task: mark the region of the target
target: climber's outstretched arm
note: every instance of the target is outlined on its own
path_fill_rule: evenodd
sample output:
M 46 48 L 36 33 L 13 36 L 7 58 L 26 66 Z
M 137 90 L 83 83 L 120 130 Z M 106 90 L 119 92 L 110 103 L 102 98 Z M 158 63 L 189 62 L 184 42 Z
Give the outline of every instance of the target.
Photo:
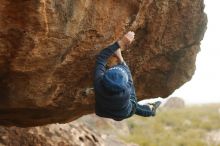
M 119 42 L 115 42 L 115 43 L 102 50 L 98 55 L 97 57 L 95 71 L 95 80 L 96 80 L 102 76 L 103 76 L 106 69 L 105 67 L 107 63 L 107 59 L 112 55 L 113 55 L 116 50 L 120 48 L 119 44 L 117 43 Z
M 120 49 L 116 50 L 115 53 L 114 53 L 120 63 L 124 62 L 124 60 L 122 56 L 121 51 L 123 51 L 126 47 L 127 49 L 127 46 L 131 44 L 131 43 L 134 39 L 134 37 L 135 33 L 131 31 L 128 32 L 128 33 L 124 35 L 122 39 L 118 41 L 119 46 L 120 44 Z
M 119 49 L 115 51 L 114 55 L 118 60 L 119 64 L 120 63 L 124 62 L 124 60 L 121 53 L 121 49 L 119 47 Z
M 124 49 L 125 48 L 134 40 L 134 32 L 131 32 L 131 31 L 126 34 L 117 42 L 116 42 L 113 44 L 102 50 L 97 57 L 96 64 L 95 73 L 95 77 L 94 79 L 96 80 L 103 76 L 106 70 L 105 65 L 106 67 L 107 61 L 107 60 L 111 55 L 115 54 L 115 56 L 120 60 L 118 61 L 122 62 L 124 61 L 122 56 L 121 53 L 121 49 L 118 48 L 120 48 Z

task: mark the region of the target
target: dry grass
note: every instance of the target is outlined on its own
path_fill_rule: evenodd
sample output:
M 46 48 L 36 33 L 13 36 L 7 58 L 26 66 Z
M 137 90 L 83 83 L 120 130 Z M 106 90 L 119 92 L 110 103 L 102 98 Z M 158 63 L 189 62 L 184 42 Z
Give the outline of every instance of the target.
M 214 104 L 210 105 L 206 105 L 186 107 L 181 109 L 160 109 L 156 117 L 152 118 L 147 118 L 136 116 L 127 120 L 126 121 L 129 126 L 130 131 L 130 135 L 126 137 L 121 136 L 125 141 L 130 142 L 136 143 L 142 146 L 209 146 L 207 145 L 214 146 L 220 146 L 220 144 L 213 144 L 206 140 L 207 134 L 211 132 L 211 131 L 215 131 L 220 129 L 220 114 L 219 110 L 220 108 L 220 104 Z

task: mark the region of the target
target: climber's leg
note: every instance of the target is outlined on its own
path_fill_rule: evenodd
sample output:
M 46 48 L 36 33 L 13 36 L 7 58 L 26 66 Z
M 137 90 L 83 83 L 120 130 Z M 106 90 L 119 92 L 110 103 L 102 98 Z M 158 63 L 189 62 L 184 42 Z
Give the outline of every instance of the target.
M 140 116 L 149 117 L 150 116 L 154 116 L 154 113 L 151 109 L 149 105 L 141 105 L 137 103 L 135 115 L 136 114 Z
M 149 105 L 142 105 L 138 104 L 136 96 L 132 96 L 131 94 L 130 99 L 131 103 L 132 101 L 133 107 L 134 109 L 135 107 L 133 114 L 137 114 L 137 115 L 146 117 L 150 116 L 154 116 L 155 115 L 151 109 Z M 131 116 L 130 114 L 129 118 Z

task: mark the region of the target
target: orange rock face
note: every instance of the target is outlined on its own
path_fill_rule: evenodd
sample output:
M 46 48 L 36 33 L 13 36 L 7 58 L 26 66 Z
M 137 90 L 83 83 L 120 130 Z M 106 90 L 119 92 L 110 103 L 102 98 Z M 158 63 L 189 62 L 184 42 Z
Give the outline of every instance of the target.
M 95 0 L 34 0 L 30 1 L 26 0 L 1 0 L 0 5 L 0 125 L 13 125 L 26 127 L 58 122 L 62 123 L 71 121 L 85 114 L 94 112 L 94 97 L 87 94 L 92 86 L 93 72 L 96 54 L 104 47 L 115 41 L 128 31 L 133 30 L 136 34 L 135 42 L 123 54 L 127 63 L 130 67 L 132 72 L 137 94 L 139 99 L 161 97 L 166 97 L 186 82 L 190 80 L 194 72 L 196 56 L 200 48 L 200 41 L 202 40 L 206 27 L 207 19 L 204 10 L 203 0 L 186 0 L 182 1 L 168 0 L 159 1 L 145 0 L 122 0 L 118 1 L 110 0 L 101 1 Z

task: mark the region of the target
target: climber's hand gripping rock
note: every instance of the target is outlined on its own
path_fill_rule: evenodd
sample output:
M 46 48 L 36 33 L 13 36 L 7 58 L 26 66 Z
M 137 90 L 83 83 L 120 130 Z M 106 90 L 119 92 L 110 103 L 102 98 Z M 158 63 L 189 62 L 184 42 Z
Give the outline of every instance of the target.
M 115 53 L 115 58 L 116 56 L 119 61 L 120 62 L 124 62 L 124 60 L 122 56 L 121 51 L 122 51 L 128 47 L 128 45 L 130 45 L 134 39 L 135 33 L 131 31 L 130 31 L 122 37 L 123 38 L 119 40 L 118 43 L 120 47 L 121 48 L 116 51 L 115 51 L 114 55 Z

